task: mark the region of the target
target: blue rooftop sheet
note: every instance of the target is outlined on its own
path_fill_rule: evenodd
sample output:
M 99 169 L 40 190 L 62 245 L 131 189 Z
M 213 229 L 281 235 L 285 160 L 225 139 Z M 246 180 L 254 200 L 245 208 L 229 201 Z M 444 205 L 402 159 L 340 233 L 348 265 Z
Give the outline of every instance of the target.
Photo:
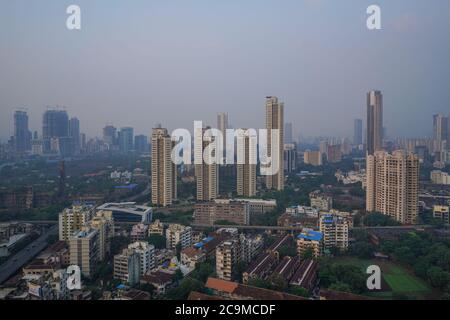
M 314 241 L 318 241 L 322 240 L 323 236 L 323 235 L 321 232 L 317 231 L 309 231 L 305 233 L 303 233 L 298 235 L 297 238 L 302 239 L 304 239 Z

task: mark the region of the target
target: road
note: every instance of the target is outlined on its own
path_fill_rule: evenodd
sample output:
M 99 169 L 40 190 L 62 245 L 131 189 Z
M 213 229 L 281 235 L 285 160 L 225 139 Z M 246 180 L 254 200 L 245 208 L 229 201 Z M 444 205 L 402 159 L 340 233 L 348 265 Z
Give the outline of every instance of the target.
M 0 265 L 0 285 L 12 276 L 18 271 L 28 262 L 32 259 L 48 246 L 47 241 L 46 241 L 49 236 L 58 234 L 58 226 L 54 225 L 38 238 L 23 249 L 14 255 L 9 258 L 4 264 Z

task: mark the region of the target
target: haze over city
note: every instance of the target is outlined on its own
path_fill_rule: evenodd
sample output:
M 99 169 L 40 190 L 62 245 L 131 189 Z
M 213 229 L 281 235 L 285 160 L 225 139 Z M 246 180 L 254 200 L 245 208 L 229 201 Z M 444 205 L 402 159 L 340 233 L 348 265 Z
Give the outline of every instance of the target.
M 192 129 L 192 121 L 199 120 L 214 126 L 217 112 L 228 112 L 233 127 L 264 127 L 264 97 L 275 94 L 286 103 L 285 117 L 294 124 L 294 136 L 353 135 L 353 118 L 365 117 L 366 91 L 380 89 L 384 96 L 385 125 L 389 136 L 432 136 L 431 114 L 450 111 L 446 94 L 450 80 L 450 45 L 447 32 L 450 26 L 450 3 L 446 1 L 377 1 L 382 11 L 382 30 L 370 31 L 366 28 L 366 9 L 373 1 L 282 0 L 210 1 L 199 0 L 143 1 L 75 1 L 82 9 L 82 31 L 71 32 L 65 28 L 66 7 L 74 1 L 56 1 L 34 2 L 19 0 L 1 2 L 0 19 L 0 137 L 4 142 L 13 134 L 12 120 L 14 109 L 26 107 L 30 118 L 30 130 L 41 132 L 43 113 L 47 106 L 64 106 L 70 115 L 80 118 L 82 131 L 91 136 L 101 136 L 101 130 L 106 123 L 113 123 L 116 127 L 134 126 L 136 133 L 149 135 L 156 122 L 170 129 L 181 127 Z

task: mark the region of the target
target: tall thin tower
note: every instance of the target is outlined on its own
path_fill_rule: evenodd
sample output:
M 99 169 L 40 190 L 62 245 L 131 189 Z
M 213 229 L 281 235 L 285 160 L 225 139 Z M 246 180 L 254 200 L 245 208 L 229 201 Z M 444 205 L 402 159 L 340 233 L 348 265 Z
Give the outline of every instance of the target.
M 152 191 L 152 204 L 160 206 L 167 206 L 172 204 L 173 199 L 176 199 L 177 195 L 177 171 L 176 166 L 172 161 L 171 154 L 173 143 L 170 136 L 165 128 L 154 128 L 152 132 L 151 170 L 152 179 L 151 183 Z
M 278 97 L 270 96 L 266 98 L 266 129 L 268 130 L 267 143 L 267 155 L 270 157 L 277 157 L 278 172 L 275 175 L 266 175 L 266 187 L 269 189 L 284 190 L 284 103 L 278 101 Z M 279 130 L 279 137 L 278 141 L 272 141 L 271 134 L 273 129 Z M 272 155 L 271 149 L 273 143 L 277 143 L 278 154 Z
M 373 155 L 377 151 L 383 150 L 383 97 L 380 91 L 370 91 L 367 95 L 367 136 L 366 134 L 367 141 L 367 155 Z

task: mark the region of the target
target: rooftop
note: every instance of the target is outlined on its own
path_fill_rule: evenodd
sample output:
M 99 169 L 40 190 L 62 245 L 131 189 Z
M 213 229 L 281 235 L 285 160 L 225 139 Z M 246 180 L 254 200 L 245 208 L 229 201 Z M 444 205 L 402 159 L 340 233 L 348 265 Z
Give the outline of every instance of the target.
M 321 241 L 323 237 L 323 235 L 322 233 L 318 231 L 309 230 L 305 232 L 298 235 L 297 238 L 299 239 L 303 239 L 313 241 Z

